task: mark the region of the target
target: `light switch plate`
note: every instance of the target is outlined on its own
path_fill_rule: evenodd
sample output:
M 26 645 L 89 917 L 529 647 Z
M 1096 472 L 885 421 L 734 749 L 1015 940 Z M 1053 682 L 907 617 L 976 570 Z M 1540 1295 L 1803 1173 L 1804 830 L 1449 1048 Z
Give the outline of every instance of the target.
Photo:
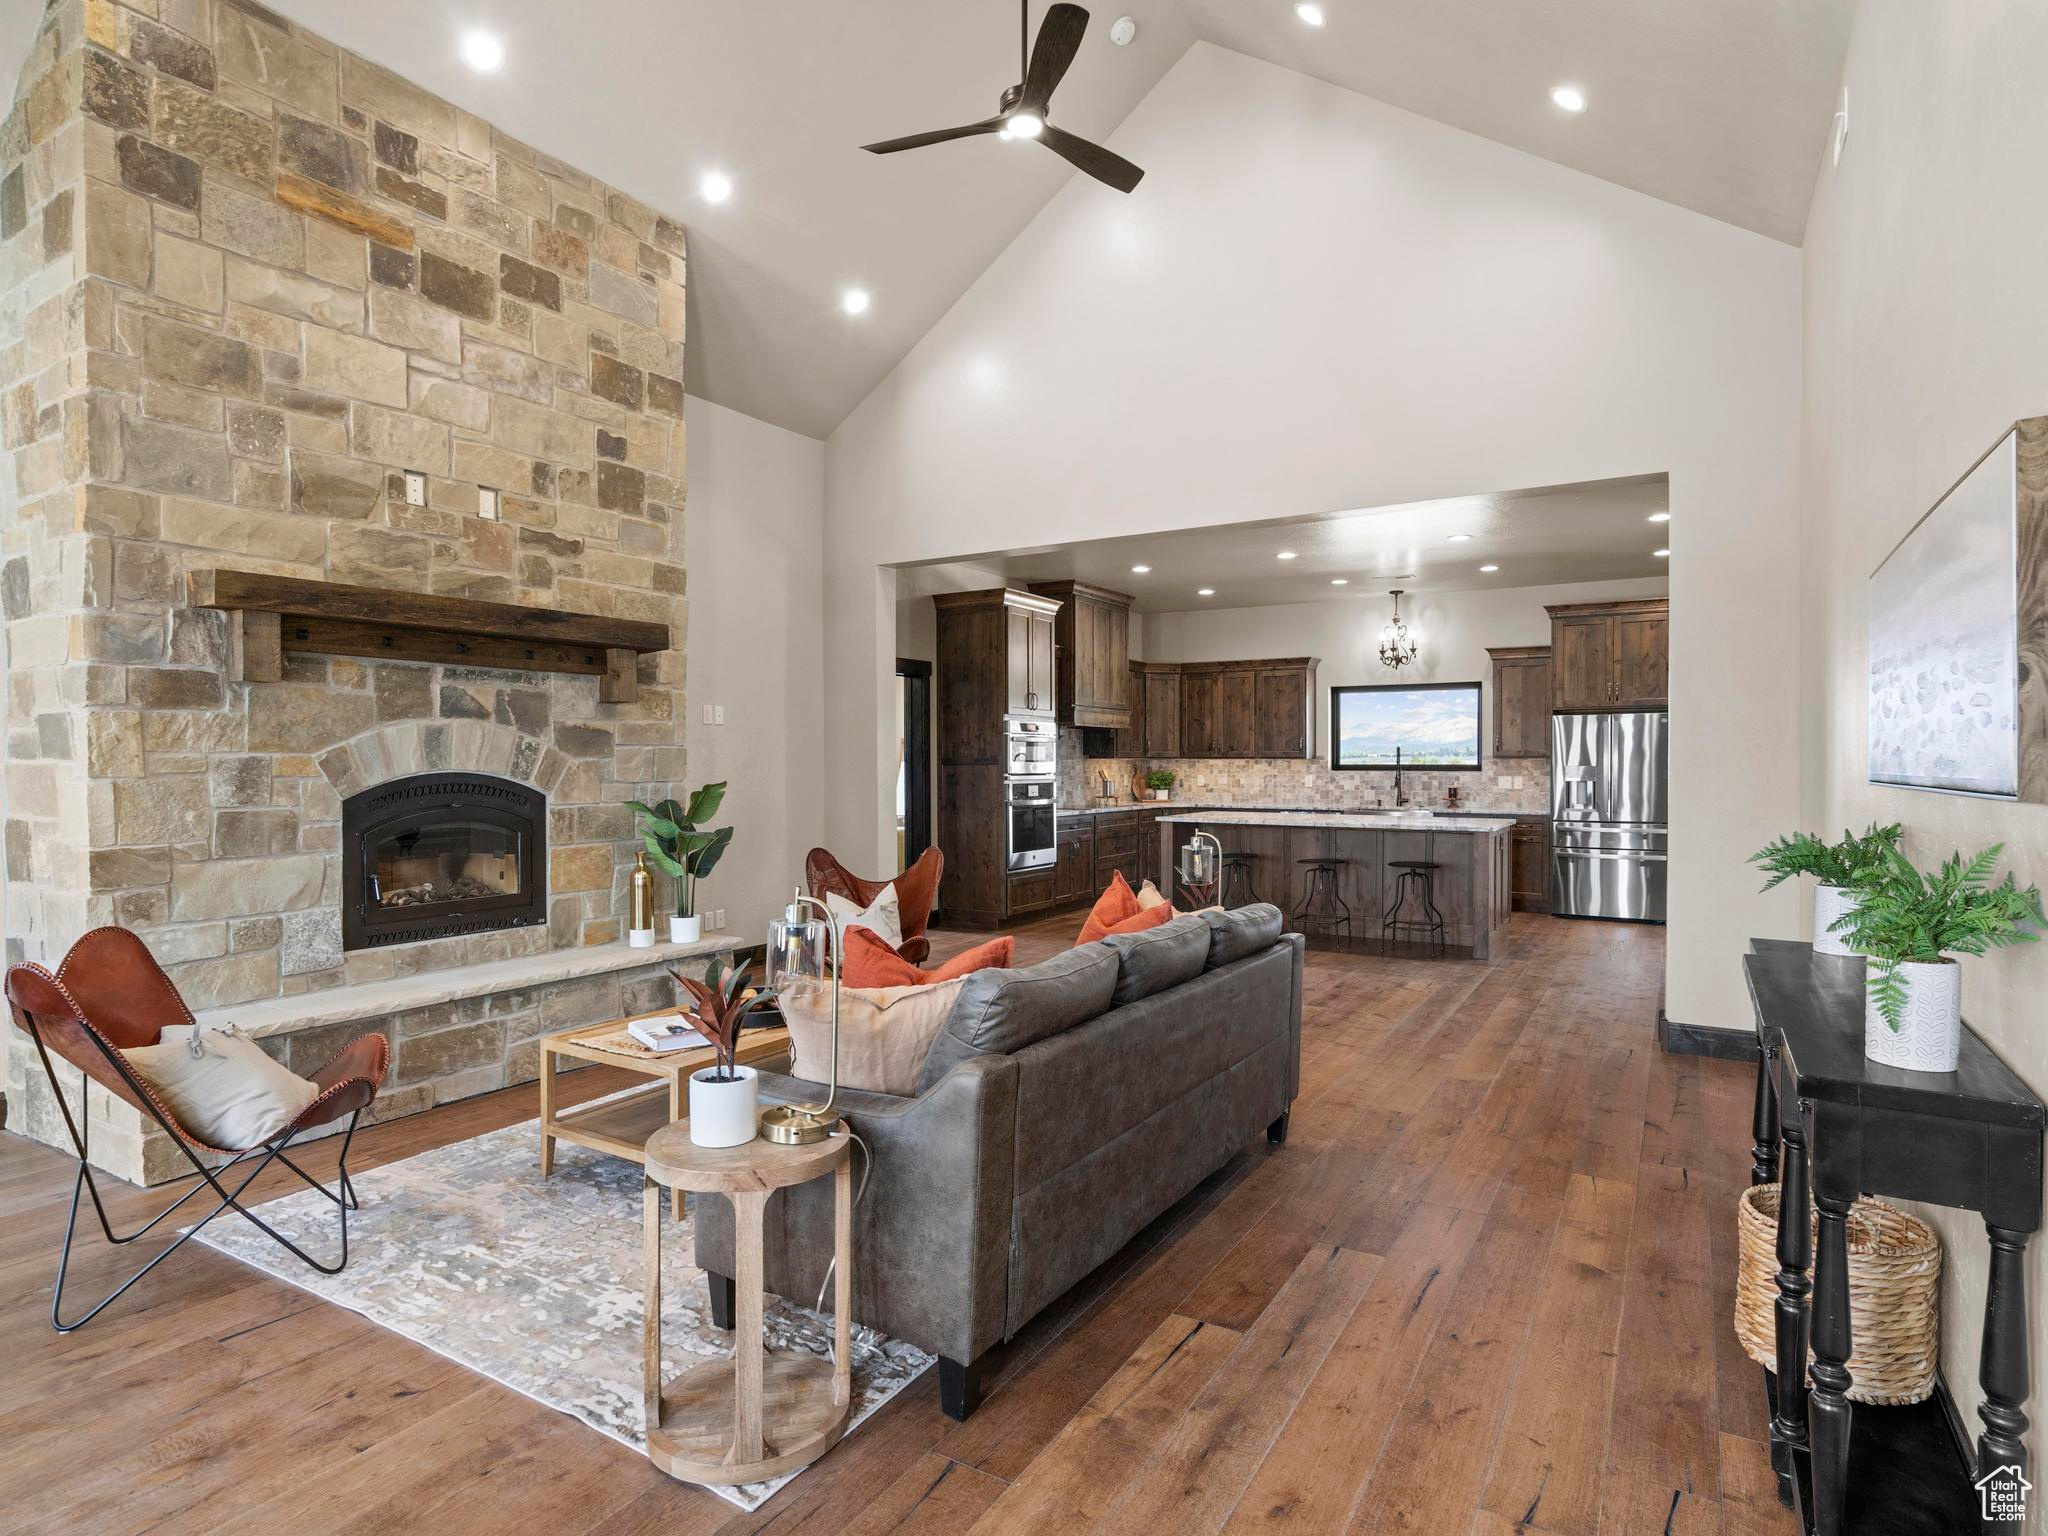
M 408 470 L 405 474 L 405 498 L 408 505 L 422 507 L 426 505 L 426 482 L 424 474 Z
M 723 705 L 716 705 L 714 708 L 714 724 L 720 726 L 725 725 L 725 713 Z
M 479 514 L 483 519 L 494 520 L 499 519 L 499 494 L 494 488 L 479 488 Z
M 702 724 L 709 725 L 713 723 L 713 706 L 707 703 L 702 706 Z

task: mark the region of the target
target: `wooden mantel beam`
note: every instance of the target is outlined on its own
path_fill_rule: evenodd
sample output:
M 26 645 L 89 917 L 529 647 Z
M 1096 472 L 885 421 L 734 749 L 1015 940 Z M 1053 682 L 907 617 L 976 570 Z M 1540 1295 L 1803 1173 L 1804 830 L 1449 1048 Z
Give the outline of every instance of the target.
M 378 589 L 225 569 L 199 569 L 186 572 L 187 599 L 190 606 L 222 609 L 230 615 L 230 677 L 237 681 L 270 681 L 280 675 L 283 654 L 301 652 L 599 676 L 601 701 L 621 704 L 637 698 L 637 656 L 670 648 L 670 626 L 652 622 L 414 592 Z

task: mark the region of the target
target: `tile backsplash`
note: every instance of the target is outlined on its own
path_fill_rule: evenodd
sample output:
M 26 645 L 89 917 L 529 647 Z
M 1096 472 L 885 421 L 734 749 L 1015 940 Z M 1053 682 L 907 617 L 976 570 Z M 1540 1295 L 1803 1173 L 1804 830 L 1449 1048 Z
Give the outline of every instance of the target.
M 1106 773 L 1122 797 L 1144 792 L 1133 783 L 1144 771 L 1164 767 L 1177 775 L 1172 798 L 1181 803 L 1338 809 L 1393 803 L 1392 771 L 1332 771 L 1325 761 L 1289 759 L 1190 759 L 1146 760 L 1083 757 L 1080 730 L 1062 728 L 1059 734 L 1059 792 L 1062 805 L 1086 805 L 1100 794 L 1099 778 Z M 1549 761 L 1548 757 L 1491 760 L 1478 772 L 1435 773 L 1403 770 L 1403 792 L 1409 804 L 1429 808 L 1447 808 L 1454 787 L 1460 808 L 1542 814 L 1549 809 Z

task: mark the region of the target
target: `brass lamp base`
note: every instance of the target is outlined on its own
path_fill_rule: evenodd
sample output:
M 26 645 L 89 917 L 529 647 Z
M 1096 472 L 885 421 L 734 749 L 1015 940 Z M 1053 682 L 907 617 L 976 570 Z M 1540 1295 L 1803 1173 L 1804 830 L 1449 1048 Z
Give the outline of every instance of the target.
M 797 1105 L 773 1105 L 760 1112 L 760 1133 L 767 1141 L 787 1145 L 810 1144 L 828 1139 L 841 1125 L 837 1114 L 815 1108 Z

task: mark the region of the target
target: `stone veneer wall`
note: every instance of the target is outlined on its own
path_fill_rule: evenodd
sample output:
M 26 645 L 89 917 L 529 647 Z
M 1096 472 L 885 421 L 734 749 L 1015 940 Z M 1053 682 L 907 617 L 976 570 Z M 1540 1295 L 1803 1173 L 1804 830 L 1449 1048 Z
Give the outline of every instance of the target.
M 683 359 L 685 248 L 680 224 L 247 0 L 56 0 L 45 12 L 0 136 L 0 421 L 10 493 L 0 519 L 0 607 L 7 629 L 5 954 L 53 962 L 87 926 L 116 922 L 140 931 L 196 1009 L 621 938 L 634 833 L 623 801 L 681 792 L 684 778 Z M 668 622 L 679 649 L 643 658 L 637 703 L 600 705 L 595 678 L 291 656 L 281 683 L 228 684 L 222 616 L 183 606 L 184 572 L 211 565 Z M 339 801 L 350 790 L 443 757 L 527 777 L 551 797 L 549 924 L 348 955 L 339 946 Z M 501 1029 L 498 1061 L 452 1068 L 453 1086 L 523 1069 Z M 402 471 L 425 473 L 426 505 L 406 504 Z M 478 516 L 484 487 L 500 492 L 499 519 Z
M 225 684 L 221 617 L 182 606 L 184 571 L 215 565 L 664 621 L 683 636 L 683 234 L 677 223 L 246 0 L 63 0 L 49 12 L 5 133 L 9 290 L 59 283 L 51 258 L 73 279 L 31 316 L 10 380 L 41 362 L 31 398 L 16 384 L 5 416 L 21 500 L 3 535 L 10 649 L 8 880 L 10 953 L 52 958 L 83 925 L 116 921 L 142 932 L 197 1008 L 620 936 L 632 797 L 671 793 L 684 777 L 680 650 L 644 659 L 637 704 L 599 705 L 596 679 L 294 656 L 280 684 Z M 550 926 L 343 957 L 337 921 L 339 794 L 398 769 L 376 755 L 381 724 L 433 720 L 506 726 L 552 802 Z M 83 846 L 55 785 L 82 777 Z M 406 505 L 400 471 L 426 473 L 426 506 Z M 478 517 L 480 486 L 501 492 L 500 520 Z

